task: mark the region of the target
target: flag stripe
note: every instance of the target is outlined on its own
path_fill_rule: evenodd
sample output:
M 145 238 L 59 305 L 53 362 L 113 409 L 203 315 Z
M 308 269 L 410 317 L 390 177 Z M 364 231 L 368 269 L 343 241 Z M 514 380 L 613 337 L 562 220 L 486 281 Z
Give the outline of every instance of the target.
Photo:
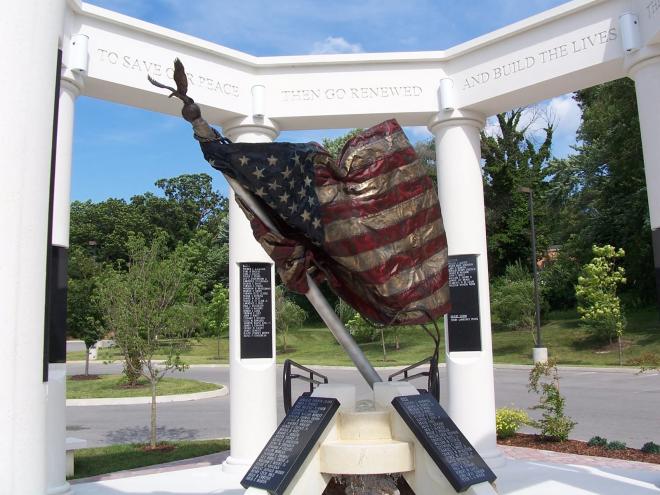
M 411 147 L 383 156 L 375 160 L 371 165 L 339 178 L 330 170 L 318 168 L 316 174 L 315 185 L 319 187 L 334 184 L 341 184 L 348 181 L 357 183 L 366 181 L 380 174 L 383 174 L 412 162 L 417 158 L 415 151 Z
M 378 176 L 363 182 L 347 184 L 334 184 L 317 188 L 316 191 L 320 203 L 325 204 L 333 202 L 342 202 L 359 197 L 365 199 L 381 192 L 386 189 L 412 180 L 427 175 L 427 173 L 423 166 L 417 161 Z
M 374 214 L 361 218 L 357 221 L 353 218 L 340 220 L 327 224 L 325 228 L 325 242 L 330 242 L 342 239 L 353 237 L 385 228 L 415 214 L 415 213 L 437 204 L 437 193 L 430 189 L 425 192 L 408 200 L 396 203 L 391 207 Z
M 344 239 L 332 242 L 326 244 L 326 251 L 333 257 L 349 256 L 358 254 L 378 248 L 399 240 L 408 235 L 417 228 L 441 218 L 440 209 L 438 205 L 434 205 L 433 207 L 425 209 L 410 217 L 398 223 L 385 228 L 361 235 L 348 239 Z
M 395 274 L 410 268 L 416 267 L 418 263 L 422 262 L 437 253 L 447 248 L 446 235 L 440 235 L 421 246 L 402 253 L 398 253 L 390 257 L 382 263 L 377 265 L 371 269 L 357 273 L 367 283 L 376 285 L 385 283 L 391 277 Z
M 407 236 L 400 240 L 377 249 L 355 255 L 346 256 L 340 257 L 335 255 L 334 259 L 340 264 L 348 270 L 357 274 L 373 269 L 393 258 L 398 255 L 404 256 L 411 247 L 411 239 L 430 240 L 445 235 L 441 222 L 433 222 L 422 226 L 412 232 Z
M 448 283 L 448 270 L 443 270 L 426 279 L 420 283 L 404 291 L 391 296 L 384 296 L 380 299 L 381 303 L 390 307 L 397 309 L 402 309 L 412 302 L 418 301 L 435 292 L 443 288 Z
M 321 212 L 322 218 L 325 224 L 344 219 L 360 217 L 380 213 L 385 209 L 420 195 L 432 188 L 432 183 L 429 177 L 420 177 L 420 178 L 401 184 L 387 190 L 383 193 L 364 200 L 360 199 L 355 199 L 337 204 L 332 204 L 321 206 Z
M 397 295 L 417 284 L 422 283 L 430 278 L 436 273 L 445 268 L 447 264 L 446 257 L 447 253 L 444 250 L 436 253 L 426 259 L 421 261 L 415 266 L 406 270 L 402 270 L 393 275 L 384 282 L 380 284 L 372 286 L 372 290 L 380 296 L 388 297 Z

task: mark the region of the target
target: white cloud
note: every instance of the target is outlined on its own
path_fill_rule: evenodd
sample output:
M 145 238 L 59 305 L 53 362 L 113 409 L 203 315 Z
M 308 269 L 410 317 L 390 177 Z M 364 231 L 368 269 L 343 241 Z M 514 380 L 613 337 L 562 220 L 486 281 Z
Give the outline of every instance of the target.
M 327 54 L 350 53 L 358 53 L 363 52 L 362 46 L 358 43 L 352 44 L 342 37 L 336 37 L 330 36 L 321 42 L 315 42 L 313 45 L 312 54 Z

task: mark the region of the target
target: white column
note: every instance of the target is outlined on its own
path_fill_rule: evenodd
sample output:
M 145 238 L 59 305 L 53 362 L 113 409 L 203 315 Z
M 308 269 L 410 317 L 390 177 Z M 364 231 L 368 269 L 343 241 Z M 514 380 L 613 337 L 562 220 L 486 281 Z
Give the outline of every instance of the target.
M 65 0 L 26 0 L 21 2 L 4 2 L 0 19 L 0 39 L 2 67 L 0 74 L 0 87 L 5 95 L 0 120 L 0 225 L 3 241 L 0 245 L 0 301 L 0 325 L 2 340 L 0 347 L 0 361 L 3 367 L 0 394 L 0 492 L 9 494 L 42 495 L 46 492 L 46 414 L 45 385 L 42 380 L 47 239 L 52 132 L 58 43 L 65 6 Z
M 429 128 L 436 138 L 437 175 L 439 196 L 448 243 L 449 256 L 465 254 L 477 255 L 477 263 L 479 296 L 481 351 L 452 352 L 446 351 L 448 382 L 448 413 L 464 434 L 491 467 L 503 464 L 504 459 L 496 448 L 495 406 L 487 254 L 482 176 L 481 172 L 480 131 L 486 121 L 483 115 L 465 111 L 455 111 L 441 113 L 430 123 Z M 447 322 L 445 317 L 445 336 L 447 337 Z
M 71 171 L 75 106 L 76 98 L 80 95 L 83 82 L 81 77 L 64 68 L 60 84 L 55 175 L 53 207 L 52 244 L 65 253 L 68 249 L 69 243 Z M 56 495 L 72 493 L 66 478 L 66 363 L 51 363 L 49 365 L 49 376 L 47 398 L 47 495 Z
M 230 190 L 229 207 L 229 328 L 230 380 L 230 419 L 231 455 L 223 465 L 223 471 L 243 474 L 250 466 L 275 430 L 277 425 L 276 393 L 279 382 L 276 375 L 274 288 L 275 277 L 272 261 L 254 238 L 249 222 L 234 199 L 234 193 Z M 271 288 L 273 313 L 272 358 L 241 359 L 240 294 L 241 289 L 239 268 L 240 264 L 252 262 L 271 263 Z M 241 143 L 270 143 L 279 133 L 275 125 L 256 124 L 251 118 L 233 121 L 223 126 L 224 134 L 234 142 Z
M 640 54 L 645 57 L 630 68 L 629 73 L 635 84 L 643 152 L 653 245 L 656 283 L 656 294 L 658 303 L 660 306 L 660 142 L 658 135 L 660 128 L 660 49 L 652 50 L 646 49 Z

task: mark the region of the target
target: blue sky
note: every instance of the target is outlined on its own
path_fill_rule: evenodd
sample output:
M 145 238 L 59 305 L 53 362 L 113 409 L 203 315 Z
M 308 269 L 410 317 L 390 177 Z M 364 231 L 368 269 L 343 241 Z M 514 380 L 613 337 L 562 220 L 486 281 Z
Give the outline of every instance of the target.
M 410 51 L 445 49 L 561 4 L 563 0 L 479 0 L 468 2 L 441 0 L 383 0 L 339 1 L 289 0 L 285 1 L 243 0 L 236 2 L 225 0 L 90 0 L 96 5 L 258 56 L 332 53 Z M 182 119 L 84 97 L 77 99 L 71 200 L 101 201 L 110 197 L 126 198 L 148 191 L 157 192 L 153 182 L 160 178 L 173 177 L 181 174 L 206 172 L 216 177 L 215 186 L 226 195 L 227 185 L 204 161 L 197 144 L 191 137 L 190 126 Z M 569 94 L 544 103 L 557 122 L 554 151 L 556 156 L 565 156 L 574 142 L 580 114 Z M 283 141 L 307 141 L 342 135 L 345 130 L 322 130 L 318 131 L 283 132 L 278 139 Z M 413 142 L 431 136 L 422 128 L 411 128 L 406 130 Z

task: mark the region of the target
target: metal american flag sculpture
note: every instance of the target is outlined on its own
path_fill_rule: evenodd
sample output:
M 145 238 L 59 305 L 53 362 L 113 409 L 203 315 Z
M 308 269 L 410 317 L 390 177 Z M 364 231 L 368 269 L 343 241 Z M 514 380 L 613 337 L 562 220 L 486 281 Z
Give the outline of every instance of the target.
M 177 90 L 151 80 L 153 84 L 170 90 L 184 102 L 183 117 L 192 124 L 206 160 L 214 167 L 250 192 L 276 228 L 271 228 L 238 196 L 238 202 L 250 220 L 255 237 L 274 261 L 282 281 L 290 290 L 301 293 L 308 292 L 308 273 L 316 282 L 327 281 L 337 294 L 370 321 L 382 324 L 413 324 L 431 322 L 449 311 L 447 245 L 436 188 L 396 120 L 386 121 L 362 132 L 348 141 L 337 160 L 317 143 L 232 143 L 204 121 L 199 108 L 187 94 L 187 83 L 184 68 L 177 59 L 174 74 Z

